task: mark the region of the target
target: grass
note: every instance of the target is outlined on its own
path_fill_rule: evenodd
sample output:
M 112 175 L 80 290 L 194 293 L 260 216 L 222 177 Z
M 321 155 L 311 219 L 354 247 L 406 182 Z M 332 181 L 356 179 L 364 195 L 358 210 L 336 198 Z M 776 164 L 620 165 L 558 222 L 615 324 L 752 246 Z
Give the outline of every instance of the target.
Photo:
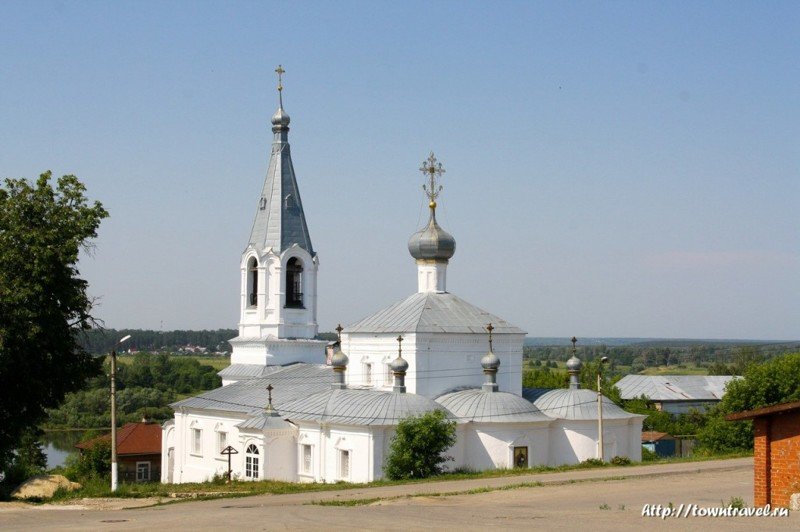
M 334 491 L 355 488 L 364 488 L 458 480 L 505 477 L 542 473 L 552 473 L 576 470 L 613 467 L 609 464 L 599 465 L 583 464 L 556 466 L 537 466 L 526 469 L 501 469 L 478 472 L 468 471 L 453 472 L 423 479 L 401 480 L 380 480 L 365 484 L 358 484 L 342 482 L 332 483 L 297 483 L 265 480 L 254 482 L 234 481 L 228 484 L 221 480 L 198 483 L 177 484 L 143 483 L 121 483 L 117 492 L 110 492 L 109 481 L 105 479 L 90 479 L 82 482 L 83 488 L 70 492 L 57 492 L 52 501 L 85 498 L 176 498 L 214 498 L 237 497 L 264 494 L 284 494 Z M 622 468 L 634 467 L 645 465 L 704 461 L 752 456 L 752 453 L 733 453 L 724 455 L 662 459 L 646 462 L 638 462 L 625 466 L 615 466 Z M 472 490 L 437 494 L 423 493 L 415 496 L 443 496 L 482 493 L 488 491 L 504 490 L 540 486 L 539 482 L 527 482 L 492 488 L 483 487 Z

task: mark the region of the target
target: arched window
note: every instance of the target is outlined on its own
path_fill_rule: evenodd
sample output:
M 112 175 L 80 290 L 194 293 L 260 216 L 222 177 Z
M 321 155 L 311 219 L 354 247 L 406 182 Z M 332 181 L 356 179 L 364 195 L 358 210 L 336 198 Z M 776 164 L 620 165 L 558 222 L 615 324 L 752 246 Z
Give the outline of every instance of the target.
M 257 446 L 251 443 L 246 449 L 245 462 L 245 477 L 249 479 L 259 479 L 259 452 Z
M 255 256 L 248 261 L 247 276 L 247 284 L 248 288 L 247 293 L 247 302 L 248 306 L 253 307 L 257 306 L 258 282 L 258 263 Z
M 303 269 L 301 261 L 295 257 L 291 257 L 287 263 L 286 270 L 286 300 L 285 307 L 290 308 L 303 308 L 302 277 Z

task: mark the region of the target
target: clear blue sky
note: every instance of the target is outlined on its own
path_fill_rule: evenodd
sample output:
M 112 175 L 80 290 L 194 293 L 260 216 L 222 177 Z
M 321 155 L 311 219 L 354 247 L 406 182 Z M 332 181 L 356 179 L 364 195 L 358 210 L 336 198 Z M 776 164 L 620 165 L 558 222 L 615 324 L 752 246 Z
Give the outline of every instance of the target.
M 239 264 L 266 169 L 271 139 L 269 120 L 276 107 L 275 66 L 285 66 L 285 108 L 292 118 L 290 141 L 311 236 L 320 257 L 319 316 L 322 331 L 354 321 L 417 290 L 415 266 L 406 249 L 407 237 L 423 222 L 420 163 L 432 149 L 446 167 L 439 221 L 458 241 L 448 272 L 448 290 L 539 336 L 605 336 L 800 339 L 800 3 L 791 2 L 0 2 L 0 176 L 33 178 L 44 170 L 78 175 L 112 214 L 101 228 L 94 257 L 83 259 L 80 269 L 101 301 L 95 313 L 113 328 L 233 328 L 238 322 Z

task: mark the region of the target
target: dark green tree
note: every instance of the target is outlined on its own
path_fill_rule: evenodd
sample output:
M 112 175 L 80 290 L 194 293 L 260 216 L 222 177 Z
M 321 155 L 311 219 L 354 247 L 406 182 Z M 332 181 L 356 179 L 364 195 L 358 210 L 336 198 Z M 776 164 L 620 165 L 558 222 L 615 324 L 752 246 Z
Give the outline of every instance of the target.
M 743 379 L 735 380 L 729 383 L 722 401 L 709 412 L 707 422 L 698 433 L 698 440 L 702 448 L 709 452 L 727 452 L 753 449 L 752 423 L 748 421 L 727 422 L 724 418 L 729 414 L 769 406 L 780 403 L 800 400 L 800 352 L 782 356 L 760 364 L 749 364 L 743 375 Z
M 408 418 L 401 420 L 391 444 L 384 471 L 389 479 L 399 479 L 424 478 L 441 473 L 443 464 L 453 458 L 443 454 L 456 442 L 456 425 L 454 421 L 448 420 L 444 412 L 440 410 L 433 410 L 422 415 Z
M 53 186 L 50 172 L 46 172 L 34 183 L 21 179 L 7 179 L 0 187 L 0 469 L 9 462 L 26 428 L 37 424 L 46 417 L 45 409 L 55 407 L 68 392 L 82 388 L 87 378 L 99 372 L 100 361 L 92 358 L 78 343 L 78 335 L 92 326 L 92 301 L 87 294 L 87 282 L 79 277 L 77 265 L 80 251 L 89 249 L 101 221 L 108 215 L 99 202 L 90 204 L 85 195 L 85 186 L 74 176 L 62 176 Z

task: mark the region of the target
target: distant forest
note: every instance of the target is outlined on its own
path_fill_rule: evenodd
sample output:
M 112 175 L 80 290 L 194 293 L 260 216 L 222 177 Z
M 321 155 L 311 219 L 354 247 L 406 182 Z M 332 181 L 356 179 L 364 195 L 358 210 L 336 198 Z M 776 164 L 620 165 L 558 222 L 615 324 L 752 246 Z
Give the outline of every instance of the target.
M 673 366 L 678 367 L 690 365 L 707 368 L 709 375 L 741 374 L 742 369 L 753 362 L 761 362 L 781 355 L 800 351 L 800 342 L 770 343 L 744 342 L 740 343 L 723 341 L 718 342 L 683 340 L 657 340 L 625 345 L 610 346 L 602 344 L 577 347 L 577 356 L 585 361 L 591 361 L 604 356 L 609 358 L 611 369 L 624 367 L 624 373 L 638 373 L 649 367 Z M 535 366 L 548 361 L 565 361 L 572 355 L 572 347 L 563 345 L 549 346 L 537 346 L 525 345 L 524 350 L 524 358 L 533 362 Z
M 238 335 L 238 331 L 233 329 L 203 330 L 183 330 L 165 331 L 130 329 L 92 329 L 81 334 L 80 341 L 83 347 L 90 353 L 99 355 L 109 353 L 115 346 L 117 341 L 127 335 L 131 335 L 130 339 L 123 345 L 122 350 L 158 352 L 176 352 L 180 348 L 188 345 L 204 348 L 210 353 L 218 352 L 230 353 L 231 349 L 228 341 Z M 329 341 L 336 338 L 336 333 L 320 333 L 316 338 Z

